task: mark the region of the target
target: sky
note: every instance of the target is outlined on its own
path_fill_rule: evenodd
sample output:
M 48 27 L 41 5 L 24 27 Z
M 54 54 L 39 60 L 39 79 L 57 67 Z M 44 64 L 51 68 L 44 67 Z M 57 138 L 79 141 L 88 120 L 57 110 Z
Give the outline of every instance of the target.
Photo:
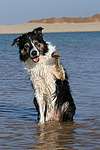
M 21 24 L 26 23 L 31 20 L 36 20 L 46 18 L 57 17 L 55 18 L 68 17 L 89 17 L 95 14 L 100 14 L 100 0 L 0 0 L 0 25 L 10 25 Z

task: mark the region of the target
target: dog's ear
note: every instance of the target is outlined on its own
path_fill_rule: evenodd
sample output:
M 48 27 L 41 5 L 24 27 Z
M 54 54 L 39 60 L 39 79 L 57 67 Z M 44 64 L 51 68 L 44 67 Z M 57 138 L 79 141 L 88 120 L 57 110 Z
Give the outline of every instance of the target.
M 41 36 L 43 36 L 42 31 L 44 28 L 43 27 L 39 27 L 33 30 L 33 31 L 36 35 Z
M 13 42 L 11 46 L 14 46 L 15 44 L 15 43 L 19 46 L 20 37 L 19 37 L 17 38 L 13 41 Z

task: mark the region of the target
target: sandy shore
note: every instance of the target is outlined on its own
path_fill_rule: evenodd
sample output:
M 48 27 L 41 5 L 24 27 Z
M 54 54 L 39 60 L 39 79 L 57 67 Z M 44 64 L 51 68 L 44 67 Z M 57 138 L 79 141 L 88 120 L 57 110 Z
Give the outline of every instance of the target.
M 51 24 L 35 23 L 28 23 L 15 25 L 3 26 L 5 25 L 0 25 L 0 34 L 12 34 L 21 33 L 25 33 L 29 31 L 32 31 L 34 28 L 42 26 L 43 28 L 44 26 L 44 33 L 60 32 L 79 32 L 94 31 L 100 31 L 100 22 L 94 22 L 92 23 L 57 23 Z

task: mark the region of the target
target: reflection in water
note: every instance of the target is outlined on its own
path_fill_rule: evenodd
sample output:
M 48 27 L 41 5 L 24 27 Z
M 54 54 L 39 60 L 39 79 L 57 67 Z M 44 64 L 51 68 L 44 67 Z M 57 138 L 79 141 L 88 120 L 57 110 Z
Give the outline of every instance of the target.
M 84 150 L 85 149 L 89 149 L 94 150 L 94 148 L 98 150 L 100 146 L 100 126 L 99 117 L 95 116 L 92 115 L 92 117 L 88 115 L 89 118 L 81 118 L 81 114 L 80 116 L 80 120 L 76 115 L 74 121 L 75 122 L 58 122 L 52 121 L 47 123 L 43 125 L 37 125 L 37 112 L 32 108 L 28 108 L 24 106 L 8 105 L 0 105 L 0 120 L 1 118 L 0 127 L 0 141 L 1 145 L 0 146 L 0 150 L 9 149 L 32 149 L 30 150 L 43 149 L 51 150 L 58 149 L 68 149 L 73 150 L 80 149 Z M 83 110 L 82 112 L 83 116 L 85 113 Z
M 37 144 L 36 144 L 32 146 L 31 147 L 31 148 L 38 149 L 46 149 L 50 150 L 59 149 L 73 149 L 73 146 L 75 141 L 74 136 L 75 132 L 74 129 L 75 127 L 74 122 L 65 122 L 61 123 L 57 122 L 53 121 L 55 122 L 49 122 L 44 125 L 39 126 L 38 128 L 39 132 L 38 130 L 38 135 L 35 136 L 35 137 L 37 140 Z

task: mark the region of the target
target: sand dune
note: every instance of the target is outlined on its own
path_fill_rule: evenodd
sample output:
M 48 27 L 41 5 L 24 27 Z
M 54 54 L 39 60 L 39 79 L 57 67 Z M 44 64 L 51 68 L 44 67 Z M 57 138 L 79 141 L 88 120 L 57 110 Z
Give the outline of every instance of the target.
M 100 22 L 100 14 L 96 14 L 91 17 L 81 18 L 83 17 L 73 18 L 66 17 L 58 18 L 54 18 L 54 17 L 46 19 L 34 20 L 29 21 L 28 23 L 65 23 L 63 22 L 70 23 L 83 23 L 96 22 Z

